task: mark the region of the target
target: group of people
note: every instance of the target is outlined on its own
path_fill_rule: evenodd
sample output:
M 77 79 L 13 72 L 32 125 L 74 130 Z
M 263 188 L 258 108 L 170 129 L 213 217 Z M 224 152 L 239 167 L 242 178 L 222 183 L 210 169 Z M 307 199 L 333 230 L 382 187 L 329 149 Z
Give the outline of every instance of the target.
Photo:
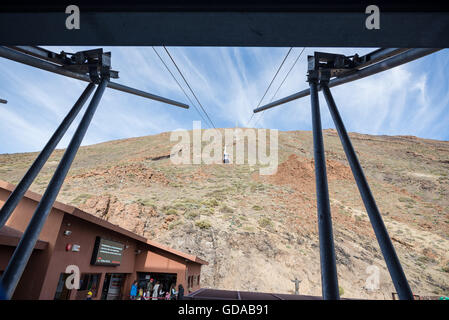
M 164 288 L 159 281 L 155 281 L 152 277 L 147 284 L 143 285 L 139 285 L 138 281 L 136 280 L 133 282 L 130 293 L 130 299 L 133 300 L 182 300 L 184 295 L 184 287 L 180 283 L 176 292 L 176 287 L 173 282 L 168 290 L 164 290 Z

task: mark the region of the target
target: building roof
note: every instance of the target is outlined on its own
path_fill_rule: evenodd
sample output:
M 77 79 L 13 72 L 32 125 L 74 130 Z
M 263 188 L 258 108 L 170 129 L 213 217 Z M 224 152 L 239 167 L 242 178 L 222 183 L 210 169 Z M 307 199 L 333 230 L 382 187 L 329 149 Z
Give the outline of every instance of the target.
M 323 300 L 322 296 L 302 295 L 279 293 L 254 292 L 246 291 L 227 290 L 204 288 L 202 288 L 189 294 L 184 297 L 185 300 Z M 365 299 L 344 298 L 340 297 L 340 300 L 363 300 Z
M 275 293 L 251 292 L 245 291 L 240 291 L 226 290 L 214 289 L 202 288 L 184 297 L 187 300 L 322 300 L 322 297 L 306 295 L 283 294 Z
M 18 244 L 23 234 L 21 231 L 15 229 L 8 226 L 3 226 L 0 230 L 0 245 L 12 246 L 16 247 Z M 38 240 L 36 243 L 34 248 L 39 250 L 43 250 L 48 246 L 48 242 L 42 240 Z
M 151 246 L 156 247 L 163 250 L 182 257 L 192 262 L 193 262 L 204 265 L 208 265 L 208 262 L 196 256 L 178 251 L 178 250 L 173 249 L 158 243 L 147 239 L 147 243 Z
M 195 263 L 208 265 L 208 262 L 201 259 L 193 255 L 187 254 L 177 250 L 168 247 L 134 233 L 119 226 L 111 223 L 96 216 L 79 209 L 79 208 L 57 201 L 55 201 L 52 207 L 63 212 L 113 231 L 138 241 L 146 245 L 148 245 L 181 257 Z M 37 202 L 41 201 L 42 195 L 31 191 L 27 191 L 24 196 L 24 197 Z M 15 189 L 15 185 L 2 180 L 0 180 L 0 188 L 11 192 Z

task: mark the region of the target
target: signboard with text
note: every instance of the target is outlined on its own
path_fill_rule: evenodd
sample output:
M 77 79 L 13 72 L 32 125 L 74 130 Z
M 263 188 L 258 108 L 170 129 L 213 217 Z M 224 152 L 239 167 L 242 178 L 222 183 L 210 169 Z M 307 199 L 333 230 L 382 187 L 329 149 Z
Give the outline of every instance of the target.
M 123 254 L 124 244 L 114 241 L 108 240 L 97 236 L 95 244 L 92 258 L 91 263 L 93 265 L 116 266 L 120 265 Z

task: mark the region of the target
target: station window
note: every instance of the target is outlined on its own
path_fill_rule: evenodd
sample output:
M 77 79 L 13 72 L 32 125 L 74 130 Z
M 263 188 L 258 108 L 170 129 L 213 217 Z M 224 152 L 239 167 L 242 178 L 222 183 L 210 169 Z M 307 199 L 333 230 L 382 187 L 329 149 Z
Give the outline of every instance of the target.
M 92 291 L 94 297 L 96 297 L 100 279 L 101 275 L 102 274 L 82 274 L 80 278 L 80 286 L 79 291 L 88 290 Z
M 68 289 L 67 288 L 65 284 L 66 280 L 69 275 L 70 274 L 62 273 L 61 272 L 59 279 L 57 287 L 54 298 L 56 300 L 68 300 L 70 296 L 70 290 Z

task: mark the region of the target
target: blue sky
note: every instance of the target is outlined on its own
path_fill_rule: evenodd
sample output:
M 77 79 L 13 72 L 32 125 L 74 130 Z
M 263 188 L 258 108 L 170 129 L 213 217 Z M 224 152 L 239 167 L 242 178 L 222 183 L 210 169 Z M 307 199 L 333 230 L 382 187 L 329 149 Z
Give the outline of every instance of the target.
M 332 91 L 348 131 L 371 134 L 408 135 L 449 141 L 449 76 L 449 51 L 445 49 L 426 57 L 368 78 L 333 88 Z M 217 127 L 245 126 L 289 48 L 178 47 L 168 47 L 172 55 Z M 0 153 L 39 151 L 84 89 L 87 83 L 65 77 L 0 58 L 0 98 L 8 100 L 8 104 L 0 104 Z M 192 121 L 201 119 L 194 107 L 187 110 L 107 88 L 82 145 L 87 145 L 117 139 L 148 135 L 182 128 L 192 130 Z M 118 70 L 120 77 L 117 82 L 172 99 L 188 103 L 187 99 L 150 47 L 105 47 L 105 51 L 111 51 L 113 69 Z M 258 118 L 257 127 L 262 127 L 283 130 L 311 130 L 310 98 L 306 97 L 256 115 L 248 126 L 252 127 Z M 365 54 L 375 48 L 306 48 L 298 62 L 282 87 L 274 98 L 278 99 L 306 88 L 306 56 L 316 51 L 322 51 L 347 54 Z M 277 88 L 302 49 L 294 47 L 262 104 L 270 102 Z M 323 128 L 334 128 L 333 124 L 323 97 L 320 93 Z M 156 47 L 158 51 L 189 94 L 189 92 L 162 47 Z M 80 114 L 58 146 L 60 148 L 66 147 L 82 114 Z M 74 52 L 97 47 L 45 47 L 54 51 Z M 208 128 L 207 124 L 203 122 L 203 128 Z

